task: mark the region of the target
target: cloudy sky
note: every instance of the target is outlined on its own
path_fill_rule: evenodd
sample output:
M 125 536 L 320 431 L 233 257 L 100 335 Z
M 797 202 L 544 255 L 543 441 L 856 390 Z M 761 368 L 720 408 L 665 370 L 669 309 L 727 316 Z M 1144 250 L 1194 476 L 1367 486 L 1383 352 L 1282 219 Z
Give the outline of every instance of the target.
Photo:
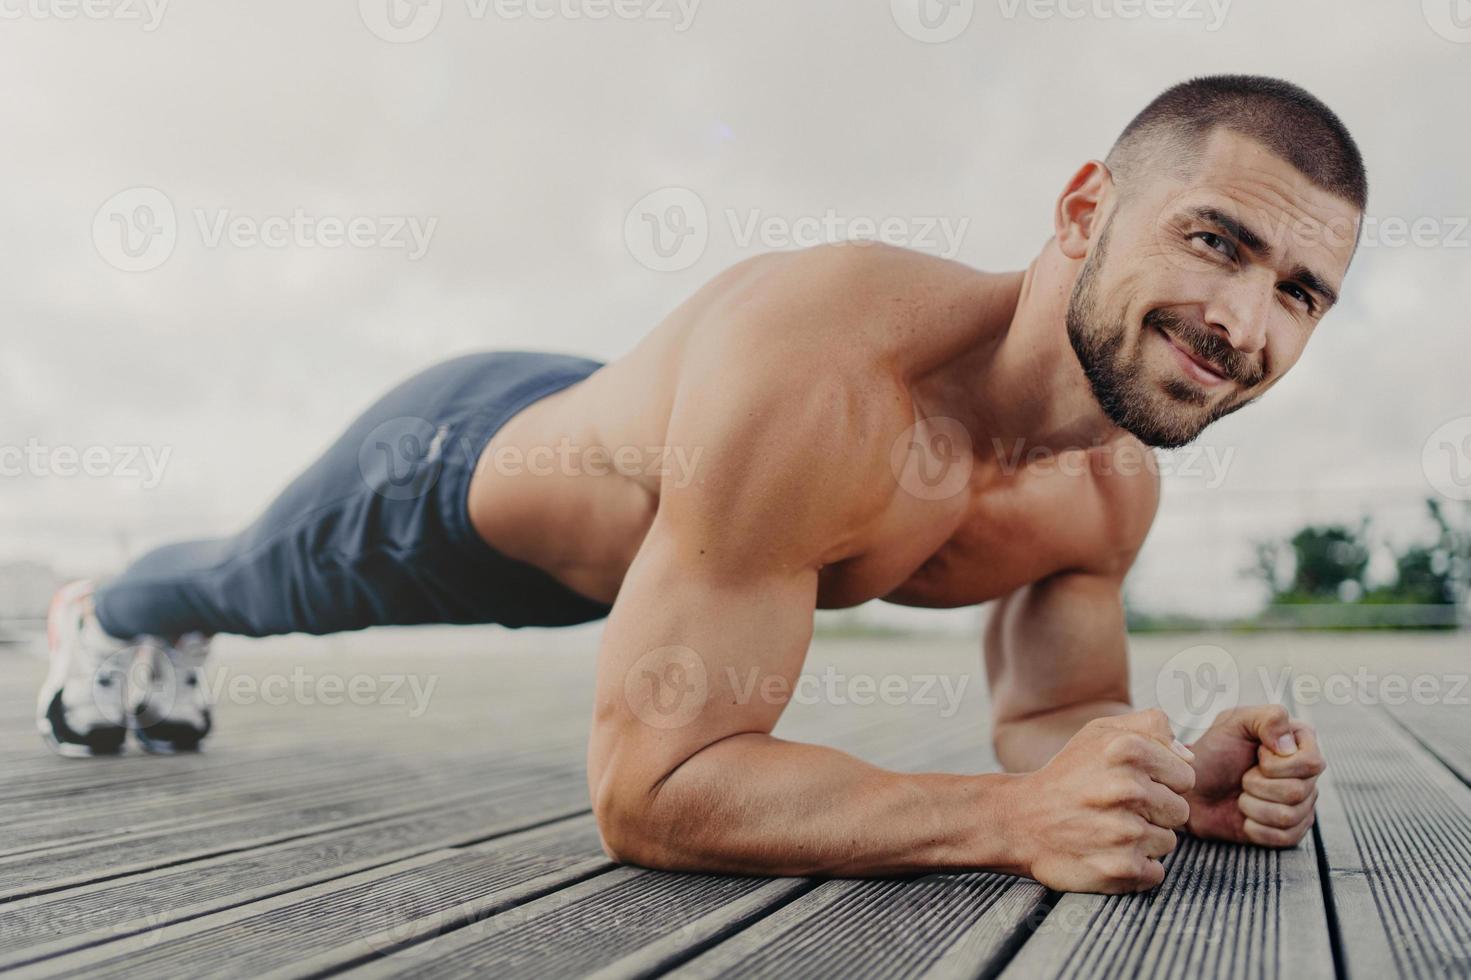
M 1370 241 L 1357 258 L 1340 305 L 1320 327 L 1292 376 L 1259 404 L 1221 423 L 1174 461 L 1161 514 L 1128 589 L 1141 608 L 1242 611 L 1260 598 L 1240 577 L 1252 539 L 1369 512 L 1401 538 L 1419 530 L 1420 497 L 1436 491 L 1421 454 L 1436 429 L 1470 437 L 1471 188 L 1465 94 L 1471 90 L 1471 3 L 1301 0 L 681 0 L 233 0 L 0 0 L 0 175 L 0 279 L 4 285 L 0 388 L 0 559 L 41 558 L 66 571 L 108 571 L 154 542 L 233 531 L 382 389 L 413 370 L 458 352 L 494 347 L 543 348 L 614 358 L 702 282 L 736 259 L 789 244 L 781 233 L 840 237 L 892 219 L 911 245 L 990 269 L 1022 268 L 1047 238 L 1053 198 L 1080 163 L 1103 155 L 1123 124 L 1159 90 L 1192 74 L 1226 71 L 1277 74 L 1307 86 L 1337 110 L 1363 145 L 1372 179 Z M 641 214 L 674 201 L 702 220 L 689 247 L 664 255 L 639 236 Z M 94 472 L 69 475 L 68 449 Z

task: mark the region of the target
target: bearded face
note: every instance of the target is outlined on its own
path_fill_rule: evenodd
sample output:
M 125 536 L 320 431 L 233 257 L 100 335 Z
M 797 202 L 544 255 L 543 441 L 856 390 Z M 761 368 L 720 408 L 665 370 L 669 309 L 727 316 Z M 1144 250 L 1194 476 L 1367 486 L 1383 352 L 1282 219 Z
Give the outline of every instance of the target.
M 1069 303 L 1066 318 L 1069 340 L 1097 400 L 1111 421 L 1151 447 L 1175 448 L 1193 441 L 1209 424 L 1255 400 L 1266 375 L 1262 365 L 1236 349 L 1223 335 L 1162 304 L 1131 311 L 1126 300 L 1113 300 L 1104 284 L 1111 281 L 1108 242 L 1115 218 L 1111 216 L 1078 276 Z

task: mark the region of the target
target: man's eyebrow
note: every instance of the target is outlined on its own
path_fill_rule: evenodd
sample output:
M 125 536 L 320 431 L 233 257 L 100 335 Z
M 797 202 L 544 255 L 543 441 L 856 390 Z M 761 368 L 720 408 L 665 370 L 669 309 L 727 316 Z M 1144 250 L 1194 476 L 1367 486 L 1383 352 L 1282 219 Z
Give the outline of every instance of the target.
M 1296 281 L 1306 288 L 1316 292 L 1322 297 L 1325 303 L 1325 309 L 1336 304 L 1338 300 L 1338 294 L 1323 278 L 1304 265 L 1298 264 L 1290 271 L 1290 278 Z
M 1190 214 L 1200 220 L 1216 225 L 1247 249 L 1266 259 L 1272 255 L 1272 247 L 1257 234 L 1232 216 L 1212 207 L 1205 206 L 1192 209 Z M 1339 298 L 1336 290 L 1321 276 L 1303 264 L 1298 264 L 1289 272 L 1289 277 L 1304 287 L 1319 294 L 1325 302 L 1325 309 L 1336 304 Z

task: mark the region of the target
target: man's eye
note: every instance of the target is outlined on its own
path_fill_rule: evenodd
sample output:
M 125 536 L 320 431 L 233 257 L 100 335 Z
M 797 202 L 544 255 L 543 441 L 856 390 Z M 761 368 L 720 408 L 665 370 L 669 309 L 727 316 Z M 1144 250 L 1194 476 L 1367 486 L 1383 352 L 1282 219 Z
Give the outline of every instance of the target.
M 1283 291 L 1296 300 L 1304 304 L 1310 311 L 1314 305 L 1311 295 L 1301 287 L 1293 283 L 1284 283 L 1281 287 Z
M 1219 235 L 1211 232 L 1199 232 L 1194 236 L 1209 248 L 1228 258 L 1234 258 L 1235 254 L 1233 243 Z

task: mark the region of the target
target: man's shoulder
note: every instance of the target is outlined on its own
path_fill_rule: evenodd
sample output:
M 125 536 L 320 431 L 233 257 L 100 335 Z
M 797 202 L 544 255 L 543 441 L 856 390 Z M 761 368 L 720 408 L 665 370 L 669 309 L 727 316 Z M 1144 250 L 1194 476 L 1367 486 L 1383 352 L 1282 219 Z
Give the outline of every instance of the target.
M 1104 546 L 1099 556 L 1099 570 L 1126 571 L 1143 545 L 1158 509 L 1161 483 L 1158 462 L 1155 451 L 1130 435 L 1094 451 L 1093 469 L 1095 485 L 1101 497 L 1105 524 Z

